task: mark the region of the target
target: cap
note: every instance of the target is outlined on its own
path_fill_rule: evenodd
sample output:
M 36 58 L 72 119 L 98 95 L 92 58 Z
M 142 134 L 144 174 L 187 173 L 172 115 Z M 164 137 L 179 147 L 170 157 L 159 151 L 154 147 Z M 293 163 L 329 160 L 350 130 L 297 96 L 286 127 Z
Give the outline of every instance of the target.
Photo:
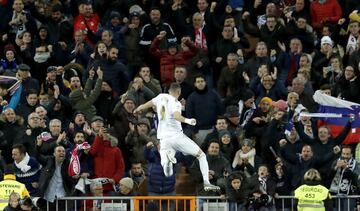
M 116 11 L 111 11 L 110 15 L 110 19 L 115 18 L 116 17 L 120 19 L 120 13 Z
M 285 111 L 286 110 L 288 106 L 286 102 L 283 100 L 279 100 L 272 103 L 272 104 L 274 108 L 276 108 L 281 111 Z
M 140 17 L 140 13 L 138 12 L 133 12 L 129 14 L 129 18 L 136 17 Z
M 325 44 L 329 44 L 329 45 L 333 46 L 333 43 L 330 37 L 328 36 L 323 36 L 321 39 L 321 45 Z
M 30 67 L 26 64 L 21 64 L 17 66 L 18 70 L 21 71 L 30 71 Z
M 55 66 L 49 66 L 47 69 L 47 73 L 54 71 L 58 70 L 57 69 L 57 67 Z
M 231 105 L 226 108 L 225 117 L 229 117 L 227 118 L 234 117 L 239 117 L 239 109 L 238 107 L 234 105 Z
M 124 177 L 126 178 L 122 178 L 119 183 L 121 184 L 119 185 L 122 185 L 130 189 L 133 189 L 134 182 L 133 181 L 130 177 Z
M 77 110 L 74 114 L 74 118 L 78 115 L 80 114 L 81 115 L 85 116 L 84 112 L 78 110 L 78 112 Z
M 96 121 L 100 121 L 104 122 L 104 119 L 100 116 L 95 116 L 91 119 L 91 123 Z

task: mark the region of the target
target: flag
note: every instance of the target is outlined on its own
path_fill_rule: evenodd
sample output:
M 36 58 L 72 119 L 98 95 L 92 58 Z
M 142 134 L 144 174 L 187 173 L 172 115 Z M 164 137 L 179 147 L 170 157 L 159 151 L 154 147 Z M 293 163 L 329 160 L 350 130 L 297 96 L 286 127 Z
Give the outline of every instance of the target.
M 322 118 L 320 116 L 318 125 L 324 125 L 328 126 L 331 130 L 331 134 L 334 138 L 341 133 L 343 128 L 347 123 L 349 119 L 349 115 L 352 114 L 355 116 L 355 120 L 352 123 L 352 128 L 343 143 L 346 144 L 352 143 L 356 143 L 360 141 L 360 104 L 355 103 L 348 101 L 340 99 L 324 94 L 322 94 L 320 90 L 319 90 L 314 93 L 313 99 L 320 105 L 318 112 L 324 114 Z M 330 115 L 331 114 L 342 114 L 338 117 L 334 117 L 336 115 Z M 333 117 L 326 117 L 326 114 L 328 114 Z

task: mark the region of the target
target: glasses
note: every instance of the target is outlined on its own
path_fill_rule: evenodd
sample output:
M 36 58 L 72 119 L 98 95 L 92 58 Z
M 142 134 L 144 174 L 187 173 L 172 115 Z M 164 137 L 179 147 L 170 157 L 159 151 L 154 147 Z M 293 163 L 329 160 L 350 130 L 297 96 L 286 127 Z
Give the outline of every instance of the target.
M 38 117 L 30 117 L 30 119 L 34 120 L 37 119 L 41 119 Z

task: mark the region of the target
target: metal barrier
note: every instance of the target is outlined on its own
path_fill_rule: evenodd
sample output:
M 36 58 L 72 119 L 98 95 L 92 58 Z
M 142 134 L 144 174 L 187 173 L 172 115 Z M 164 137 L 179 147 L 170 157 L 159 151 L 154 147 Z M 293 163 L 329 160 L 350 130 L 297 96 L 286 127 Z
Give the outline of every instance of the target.
M 66 197 L 58 199 L 54 202 L 55 207 L 51 208 L 48 203 L 45 210 L 52 211 L 81 211 L 92 210 L 90 207 L 99 205 L 97 202 L 100 202 L 99 210 L 104 211 L 163 211 L 239 211 L 237 206 L 231 207 L 231 203 L 217 196 L 140 196 L 128 197 L 112 196 L 106 196 L 102 197 Z M 332 196 L 334 204 L 334 211 L 353 211 L 356 207 L 356 200 L 360 198 L 360 195 L 350 195 L 348 196 L 344 195 L 342 196 Z M 282 211 L 296 211 L 295 207 L 294 196 L 278 196 L 275 200 L 282 205 L 275 210 Z

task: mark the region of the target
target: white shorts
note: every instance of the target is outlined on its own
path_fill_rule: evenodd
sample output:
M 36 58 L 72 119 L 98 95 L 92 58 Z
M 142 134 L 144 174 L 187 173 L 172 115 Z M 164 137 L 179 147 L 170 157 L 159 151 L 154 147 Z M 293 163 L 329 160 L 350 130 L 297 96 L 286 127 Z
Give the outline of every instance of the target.
M 160 140 L 160 155 L 161 155 L 165 152 L 166 152 L 173 157 L 174 157 L 176 152 L 178 151 L 184 154 L 185 155 L 191 155 L 196 157 L 201 149 L 199 147 L 196 143 L 184 134 L 183 133 L 179 133 L 174 135 L 170 137 L 164 138 Z M 163 156 L 161 156 L 161 159 L 163 159 Z

